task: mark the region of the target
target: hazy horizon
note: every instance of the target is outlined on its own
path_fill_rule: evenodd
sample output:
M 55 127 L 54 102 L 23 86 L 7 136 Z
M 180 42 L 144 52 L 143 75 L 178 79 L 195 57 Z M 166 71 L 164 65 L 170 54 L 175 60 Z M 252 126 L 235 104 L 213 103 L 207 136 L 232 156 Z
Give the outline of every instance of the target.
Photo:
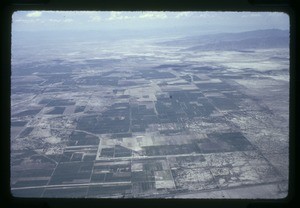
M 204 34 L 226 32 L 238 32 L 254 30 L 269 29 L 280 29 L 284 30 L 289 29 L 289 18 L 287 14 L 280 12 L 119 12 L 113 11 L 109 12 L 81 11 L 19 11 L 13 14 L 13 24 L 12 31 L 66 31 L 70 30 L 77 31 L 86 31 L 90 30 L 103 31 L 125 30 L 130 31 L 161 30 L 170 30 L 178 34 L 190 33 L 200 34 Z

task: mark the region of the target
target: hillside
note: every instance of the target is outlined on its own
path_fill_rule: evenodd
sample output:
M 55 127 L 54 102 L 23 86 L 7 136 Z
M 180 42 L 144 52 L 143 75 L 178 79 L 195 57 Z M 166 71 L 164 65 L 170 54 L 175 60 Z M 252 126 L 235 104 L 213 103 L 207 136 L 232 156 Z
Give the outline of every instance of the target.
M 203 35 L 199 36 L 187 37 L 161 43 L 162 45 L 187 47 L 183 50 L 239 50 L 258 49 L 281 48 L 285 48 L 289 47 L 289 33 L 287 30 L 271 29 L 267 30 L 259 30 L 251 31 L 236 33 L 221 33 L 209 35 Z

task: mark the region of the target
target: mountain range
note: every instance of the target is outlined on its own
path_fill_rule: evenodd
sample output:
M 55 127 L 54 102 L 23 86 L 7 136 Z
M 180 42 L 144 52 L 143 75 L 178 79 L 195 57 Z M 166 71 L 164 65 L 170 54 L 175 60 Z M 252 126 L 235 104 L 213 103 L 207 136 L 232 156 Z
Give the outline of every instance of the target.
M 285 48 L 289 47 L 289 30 L 269 29 L 265 30 L 259 30 L 243 32 L 235 33 L 221 33 L 208 35 L 192 36 L 164 42 L 162 42 L 159 44 L 170 46 L 177 46 L 186 47 L 183 51 L 206 50 L 242 50 L 240 51 L 255 49 Z

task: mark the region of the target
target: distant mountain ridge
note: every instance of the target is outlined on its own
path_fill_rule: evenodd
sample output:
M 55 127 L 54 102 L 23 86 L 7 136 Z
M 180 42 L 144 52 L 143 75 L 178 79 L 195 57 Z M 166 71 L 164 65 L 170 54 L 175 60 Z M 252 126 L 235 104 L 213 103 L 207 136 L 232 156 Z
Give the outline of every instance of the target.
M 207 35 L 196 36 L 183 38 L 176 40 L 168 41 L 160 44 L 171 46 L 186 46 L 185 51 L 194 50 L 241 50 L 258 49 L 281 48 L 289 48 L 289 30 L 269 29 L 266 30 L 259 30 L 251 31 L 236 33 L 222 33 Z

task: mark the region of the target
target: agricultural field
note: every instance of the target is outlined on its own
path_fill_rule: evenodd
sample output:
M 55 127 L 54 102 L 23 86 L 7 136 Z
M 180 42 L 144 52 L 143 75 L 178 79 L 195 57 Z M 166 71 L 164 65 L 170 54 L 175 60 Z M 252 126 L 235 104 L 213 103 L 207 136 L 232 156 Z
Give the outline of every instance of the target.
M 57 48 L 34 54 L 39 48 L 31 45 L 34 58 L 28 60 L 24 58 L 13 60 L 11 82 L 11 191 L 14 196 L 20 197 L 141 198 L 284 198 L 288 193 L 289 167 L 289 47 L 242 49 L 214 48 L 207 50 L 202 46 L 192 47 L 175 38 L 171 41 L 159 37 L 140 40 L 131 39 L 111 42 L 106 41 L 78 42 L 72 46 L 66 43 Z M 37 58 L 47 51 L 48 55 L 43 58 Z

